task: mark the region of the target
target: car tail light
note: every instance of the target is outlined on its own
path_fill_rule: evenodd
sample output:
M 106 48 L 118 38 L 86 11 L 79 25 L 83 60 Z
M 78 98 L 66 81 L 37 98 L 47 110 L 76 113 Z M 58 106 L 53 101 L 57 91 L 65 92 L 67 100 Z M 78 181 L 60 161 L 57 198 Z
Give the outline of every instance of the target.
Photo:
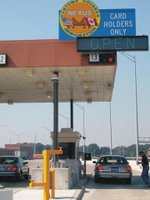
M 132 169 L 130 165 L 129 164 L 126 168 L 127 171 L 132 171 Z
M 17 166 L 8 166 L 4 168 L 6 169 L 4 170 L 11 171 L 16 171 L 18 169 Z
M 97 169 L 99 170 L 103 170 L 104 169 L 103 166 L 98 166 Z

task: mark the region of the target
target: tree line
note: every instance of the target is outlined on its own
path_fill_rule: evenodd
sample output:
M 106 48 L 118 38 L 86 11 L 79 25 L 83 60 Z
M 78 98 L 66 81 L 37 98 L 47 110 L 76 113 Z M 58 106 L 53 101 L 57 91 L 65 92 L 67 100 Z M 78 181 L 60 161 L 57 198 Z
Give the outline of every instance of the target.
M 118 146 L 112 149 L 112 154 L 115 155 L 120 155 L 128 157 L 136 157 L 136 145 L 134 144 L 127 147 L 125 146 Z M 110 147 L 100 147 L 96 144 L 94 143 L 92 144 L 87 145 L 89 146 L 85 146 L 85 151 L 92 154 L 92 156 L 96 156 L 95 157 L 102 155 L 106 155 L 110 154 Z M 144 151 L 146 154 L 149 148 L 150 150 L 150 144 L 145 144 L 143 145 L 139 145 L 138 147 L 139 151 Z M 83 150 L 84 146 L 80 146 L 79 151 L 82 152 L 83 152 Z
M 127 147 L 125 146 L 118 146 L 112 149 L 112 154 L 115 155 L 122 155 L 128 157 L 136 157 L 136 145 L 134 144 Z M 93 144 L 86 145 L 85 148 L 85 152 L 93 154 L 91 155 L 93 156 L 106 155 L 110 154 L 110 147 L 100 147 L 95 143 L 91 143 Z M 37 143 L 36 146 L 36 153 L 43 153 L 41 152 L 45 149 L 50 149 L 52 148 L 51 145 L 44 145 L 41 143 Z M 144 145 L 139 145 L 139 151 L 144 151 L 146 154 L 149 148 L 150 150 L 150 144 L 146 144 Z M 84 146 L 80 146 L 79 148 L 79 152 L 83 153 Z

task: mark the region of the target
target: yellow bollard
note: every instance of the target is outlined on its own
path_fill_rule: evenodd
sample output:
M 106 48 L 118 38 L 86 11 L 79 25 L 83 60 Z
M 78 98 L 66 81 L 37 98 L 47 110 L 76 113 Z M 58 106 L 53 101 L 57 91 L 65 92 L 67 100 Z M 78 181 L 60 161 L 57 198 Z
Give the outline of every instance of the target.
M 51 173 L 51 196 L 54 200 L 55 196 L 55 170 L 52 170 Z
M 44 169 L 43 182 L 34 182 L 31 180 L 29 184 L 29 187 L 33 187 L 42 186 L 43 188 L 43 200 L 49 200 L 50 198 L 50 191 L 49 193 L 50 187 L 50 169 L 49 162 L 50 160 L 49 155 L 55 154 L 53 155 L 59 154 L 63 154 L 63 152 L 62 148 L 57 149 L 59 150 L 44 150 L 43 153 L 43 160 L 44 158 L 43 167 Z M 52 174 L 52 197 L 55 198 L 55 172 L 53 169 Z
M 43 169 L 44 167 L 44 173 L 43 180 L 45 184 L 45 187 L 43 189 L 43 200 L 49 200 L 50 196 L 49 190 L 50 186 L 49 169 L 50 165 L 49 167 L 49 152 L 46 150 L 43 151 L 44 160 L 44 164 Z
M 31 187 L 37 187 L 41 186 L 44 187 L 45 185 L 45 183 L 43 182 L 35 182 L 31 180 L 29 184 L 29 187 L 33 188 Z

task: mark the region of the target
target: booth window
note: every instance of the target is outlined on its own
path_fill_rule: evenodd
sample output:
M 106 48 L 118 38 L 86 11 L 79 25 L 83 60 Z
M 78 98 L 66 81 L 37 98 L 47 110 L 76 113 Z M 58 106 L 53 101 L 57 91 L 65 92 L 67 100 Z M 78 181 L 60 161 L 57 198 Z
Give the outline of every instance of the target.
M 60 157 L 58 158 L 63 159 L 75 159 L 75 143 L 59 143 L 59 146 L 61 146 L 63 150 L 63 154 L 58 156 Z

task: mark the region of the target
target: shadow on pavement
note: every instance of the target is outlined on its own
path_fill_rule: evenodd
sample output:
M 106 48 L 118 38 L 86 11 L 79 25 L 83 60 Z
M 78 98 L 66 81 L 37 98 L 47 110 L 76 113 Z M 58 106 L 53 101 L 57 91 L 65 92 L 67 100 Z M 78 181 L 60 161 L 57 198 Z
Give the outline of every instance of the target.
M 135 174 L 132 178 L 132 183 L 130 184 L 125 183 L 125 181 L 121 180 L 111 179 L 107 180 L 103 180 L 99 183 L 95 183 L 94 178 L 91 174 L 88 178 L 88 181 L 86 185 L 84 186 L 88 189 L 143 189 L 144 185 L 142 181 L 140 176 L 136 175 Z
M 27 180 L 23 178 L 22 179 L 18 181 L 13 178 L 1 178 L 0 181 L 0 185 L 1 185 L 6 188 L 25 188 L 29 186 L 29 180 Z

